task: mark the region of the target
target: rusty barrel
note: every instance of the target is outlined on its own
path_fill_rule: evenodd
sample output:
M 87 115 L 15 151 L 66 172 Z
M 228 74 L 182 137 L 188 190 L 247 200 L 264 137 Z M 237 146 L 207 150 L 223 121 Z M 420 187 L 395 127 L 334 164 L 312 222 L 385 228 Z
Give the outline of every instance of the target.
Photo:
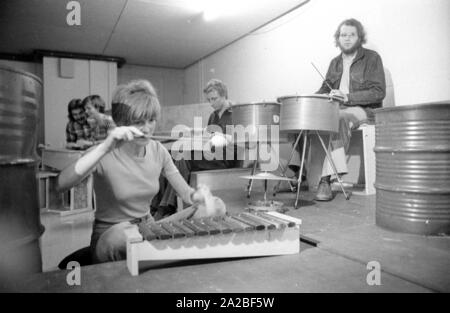
M 5 67 L 0 67 L 0 281 L 13 280 L 19 275 L 33 273 L 42 271 L 42 263 L 39 239 L 44 230 L 40 220 L 40 214 L 37 196 L 37 181 L 36 176 L 38 161 L 36 150 L 36 138 L 38 122 L 38 109 L 42 99 L 42 83 L 40 79 L 29 73 Z
M 376 143 L 375 147 L 376 159 L 376 224 L 384 228 L 400 232 L 427 235 L 450 235 L 450 101 L 432 103 L 384 108 L 376 110 Z

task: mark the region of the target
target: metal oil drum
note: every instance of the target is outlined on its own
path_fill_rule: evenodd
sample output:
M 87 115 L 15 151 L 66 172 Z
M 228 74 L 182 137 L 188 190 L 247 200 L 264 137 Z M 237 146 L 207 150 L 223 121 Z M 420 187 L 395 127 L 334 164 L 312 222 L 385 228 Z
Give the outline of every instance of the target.
M 39 239 L 44 229 L 40 221 L 40 214 L 37 196 L 37 181 L 36 176 L 38 161 L 36 150 L 36 137 L 38 122 L 38 109 L 42 99 L 42 84 L 39 78 L 27 73 L 10 68 L 0 67 L 0 282 L 17 279 L 18 275 L 33 273 L 42 271 L 41 253 L 39 243 Z
M 42 97 L 42 83 L 39 78 L 29 73 L 14 69 L 0 66 L 0 162 L 13 161 L 16 159 L 36 158 L 37 125 L 38 123 L 38 110 Z
M 376 109 L 376 143 L 375 147 L 376 159 L 376 224 L 381 227 L 400 232 L 427 235 L 439 235 L 450 234 L 450 101 Z
M 17 160 L 16 162 L 0 163 L 0 236 L 1 240 L 0 245 L 0 280 L 10 277 L 14 278 L 16 275 L 42 272 L 42 266 L 41 253 L 39 243 L 39 239 L 42 234 L 44 229 L 40 221 L 40 212 L 37 197 L 36 168 L 37 162 L 33 160 Z

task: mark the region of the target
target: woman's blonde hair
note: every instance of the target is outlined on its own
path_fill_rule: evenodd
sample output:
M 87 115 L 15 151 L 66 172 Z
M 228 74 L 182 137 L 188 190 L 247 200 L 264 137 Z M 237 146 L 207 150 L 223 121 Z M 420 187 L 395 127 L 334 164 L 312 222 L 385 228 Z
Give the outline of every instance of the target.
M 114 92 L 112 102 L 112 117 L 117 126 L 126 126 L 150 120 L 157 120 L 160 115 L 160 104 L 155 89 L 149 81 L 145 80 L 133 80 L 126 84 L 118 86 Z

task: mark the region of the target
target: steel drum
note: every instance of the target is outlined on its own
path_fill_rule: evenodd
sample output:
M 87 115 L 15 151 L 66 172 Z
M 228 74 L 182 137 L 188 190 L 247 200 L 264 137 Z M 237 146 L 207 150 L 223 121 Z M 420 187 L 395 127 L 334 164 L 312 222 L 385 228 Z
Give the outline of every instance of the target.
M 242 125 L 246 127 L 250 125 L 279 125 L 280 116 L 280 103 L 272 102 L 264 102 L 260 103 L 237 104 L 232 107 L 232 117 L 233 125 Z
M 339 102 L 335 99 L 330 98 L 328 95 L 315 94 L 307 95 L 284 96 L 277 99 L 281 103 L 280 116 L 280 131 L 288 131 L 297 132 L 301 130 L 312 130 L 338 132 L 339 126 Z
M 428 235 L 450 235 L 450 101 L 446 102 L 403 106 L 376 109 L 376 144 L 375 148 L 376 160 L 376 224 L 381 227 L 400 232 Z
M 270 126 L 274 125 L 278 126 L 280 123 L 280 104 L 275 102 L 263 102 L 259 103 L 236 104 L 232 108 L 232 121 L 235 128 L 241 126 L 246 129 L 245 138 L 237 136 L 234 141 L 238 143 L 242 142 L 257 141 L 257 131 L 259 126 L 265 126 L 265 128 L 260 128 L 260 131 L 267 130 L 266 132 L 268 141 L 272 141 L 270 130 Z

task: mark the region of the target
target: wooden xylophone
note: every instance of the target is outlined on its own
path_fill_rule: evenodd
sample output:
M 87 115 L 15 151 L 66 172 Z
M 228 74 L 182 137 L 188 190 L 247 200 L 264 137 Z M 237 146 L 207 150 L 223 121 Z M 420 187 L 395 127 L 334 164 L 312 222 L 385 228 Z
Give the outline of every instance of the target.
M 301 220 L 275 212 L 257 212 L 245 212 L 234 215 L 219 216 L 199 219 L 186 219 L 175 221 L 161 222 L 145 222 L 126 230 L 127 242 L 127 265 L 131 275 L 139 275 L 139 261 L 153 261 L 191 259 L 222 258 L 293 254 L 299 253 L 299 241 Z

